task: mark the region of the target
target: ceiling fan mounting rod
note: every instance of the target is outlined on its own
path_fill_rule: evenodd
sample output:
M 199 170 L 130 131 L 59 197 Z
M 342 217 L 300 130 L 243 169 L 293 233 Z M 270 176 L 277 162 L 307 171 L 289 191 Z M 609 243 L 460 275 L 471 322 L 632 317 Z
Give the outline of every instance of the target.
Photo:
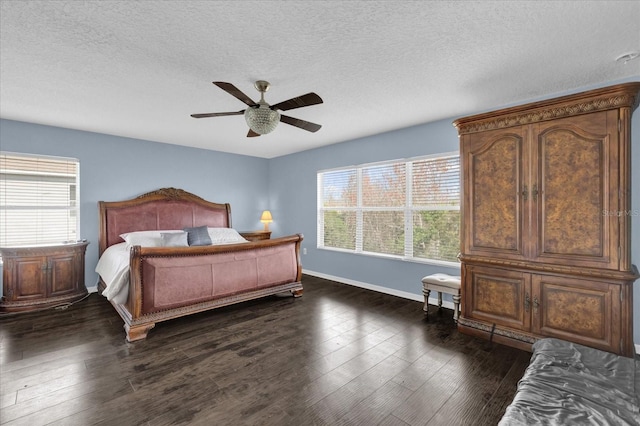
M 263 80 L 259 80 L 254 83 L 254 87 L 260 92 L 261 96 L 260 104 L 265 103 L 266 103 L 264 99 L 264 93 L 268 91 L 270 87 L 270 83 L 267 81 Z

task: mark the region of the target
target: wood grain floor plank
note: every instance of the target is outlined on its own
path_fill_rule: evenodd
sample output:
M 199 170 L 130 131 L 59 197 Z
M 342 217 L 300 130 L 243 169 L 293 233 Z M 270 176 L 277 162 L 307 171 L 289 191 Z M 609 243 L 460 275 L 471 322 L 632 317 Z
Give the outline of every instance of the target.
M 119 378 L 101 377 L 97 379 L 66 387 L 41 396 L 36 399 L 30 399 L 23 402 L 19 402 L 2 410 L 2 423 L 13 424 L 25 424 L 34 425 L 42 424 L 65 417 L 76 412 L 85 410 L 87 405 L 100 402 L 114 395 L 127 395 L 134 392 L 127 380 Z
M 379 426 L 412 426 L 407 423 L 406 423 L 395 416 L 391 414 L 390 414 L 382 420 L 378 425 Z
M 436 345 L 427 350 L 424 354 L 410 365 L 404 370 L 395 376 L 392 380 L 401 385 L 414 391 L 416 391 L 420 388 L 433 376 L 439 374 L 439 372 L 449 361 L 455 355 L 449 351 L 446 351 Z
M 510 369 L 489 399 L 484 405 L 480 414 L 481 422 L 478 422 L 479 425 L 491 425 L 492 419 L 503 415 L 508 405 L 512 400 L 516 390 L 518 382 L 522 376 L 524 371 L 529 364 L 531 354 L 520 351 L 515 351 L 515 359 L 511 365 Z
M 351 408 L 345 415 L 335 422 L 335 426 L 363 426 L 376 425 L 384 421 L 389 415 L 395 409 L 414 392 L 392 381 L 387 381 L 385 384 Z
M 517 355 L 520 351 L 514 351 L 508 348 L 500 348 L 501 350 L 489 352 L 479 350 L 476 354 L 477 362 L 467 364 L 462 371 L 464 377 L 461 381 L 461 385 L 456 393 L 437 411 L 428 424 L 433 425 L 438 425 L 450 420 L 455 425 L 475 425 L 479 423 L 486 405 L 493 397 L 495 391 L 503 381 L 516 359 Z M 467 385 L 473 382 L 473 386 Z
M 316 403 L 309 409 L 319 414 L 320 419 L 329 424 L 334 424 L 340 419 L 346 415 L 358 404 L 388 382 L 396 374 L 405 368 L 410 363 L 394 356 L 389 356 L 371 368 L 359 375 L 343 386 Z M 304 412 L 297 416 L 297 419 L 301 425 L 307 416 Z
M 430 420 L 447 401 L 458 390 L 461 385 L 461 378 L 460 369 L 466 359 L 462 356 L 453 355 L 435 374 L 431 375 L 410 397 L 391 413 L 401 420 L 411 425 L 426 425 Z M 435 350 L 428 352 L 431 353 L 437 351 Z

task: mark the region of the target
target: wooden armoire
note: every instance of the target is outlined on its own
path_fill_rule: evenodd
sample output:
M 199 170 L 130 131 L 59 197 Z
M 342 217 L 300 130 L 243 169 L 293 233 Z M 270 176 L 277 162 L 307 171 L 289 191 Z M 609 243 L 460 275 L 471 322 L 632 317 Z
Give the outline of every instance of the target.
M 640 276 L 630 257 L 631 185 L 631 117 L 640 97 L 640 82 L 619 85 L 458 119 L 454 123 L 459 132 L 462 176 L 461 201 L 462 230 L 461 240 L 462 312 L 457 325 L 461 332 L 491 339 L 497 342 L 529 350 L 533 342 L 542 337 L 556 337 L 630 357 L 634 355 L 632 297 L 633 282 Z

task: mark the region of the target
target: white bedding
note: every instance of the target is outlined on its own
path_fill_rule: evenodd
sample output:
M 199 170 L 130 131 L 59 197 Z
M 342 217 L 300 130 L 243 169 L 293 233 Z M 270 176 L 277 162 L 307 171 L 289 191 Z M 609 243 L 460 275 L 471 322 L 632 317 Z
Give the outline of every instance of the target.
M 103 253 L 99 260 L 95 270 L 100 276 L 106 285 L 106 287 L 102 294 L 110 301 L 118 304 L 122 304 L 126 303 L 128 296 L 129 272 L 129 249 L 126 242 L 109 246 Z
M 127 302 L 129 290 L 129 275 L 130 243 L 137 244 L 142 244 L 149 247 L 155 247 L 164 246 L 160 234 L 164 232 L 177 233 L 184 231 L 170 230 L 172 231 L 143 231 L 126 234 L 120 236 L 130 242 L 125 242 L 112 245 L 105 250 L 99 260 L 95 270 L 99 274 L 106 286 L 102 294 L 108 300 L 118 304 L 123 304 Z M 244 243 L 249 242 L 236 231 L 232 228 L 208 228 L 208 232 L 213 245 Z M 130 241 L 127 237 L 137 233 L 138 240 Z

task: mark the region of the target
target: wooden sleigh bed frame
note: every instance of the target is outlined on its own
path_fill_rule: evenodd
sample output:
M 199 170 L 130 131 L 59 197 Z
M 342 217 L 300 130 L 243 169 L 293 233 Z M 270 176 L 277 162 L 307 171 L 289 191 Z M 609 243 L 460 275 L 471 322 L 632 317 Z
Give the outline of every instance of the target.
M 146 338 L 149 331 L 159 322 L 249 300 L 290 291 L 296 297 L 301 295 L 303 290 L 301 282 L 302 270 L 299 254 L 302 234 L 272 239 L 235 244 L 180 247 L 142 247 L 136 244 L 130 248 L 128 297 L 125 303 L 111 303 L 123 320 L 127 341 L 131 342 Z M 110 246 L 123 242 L 121 234 L 136 231 L 173 230 L 201 226 L 217 228 L 231 228 L 231 209 L 229 204 L 213 203 L 180 189 L 163 188 L 126 201 L 110 202 L 99 201 L 100 226 L 99 247 L 100 257 Z M 106 285 L 101 276 L 98 288 L 102 294 Z

